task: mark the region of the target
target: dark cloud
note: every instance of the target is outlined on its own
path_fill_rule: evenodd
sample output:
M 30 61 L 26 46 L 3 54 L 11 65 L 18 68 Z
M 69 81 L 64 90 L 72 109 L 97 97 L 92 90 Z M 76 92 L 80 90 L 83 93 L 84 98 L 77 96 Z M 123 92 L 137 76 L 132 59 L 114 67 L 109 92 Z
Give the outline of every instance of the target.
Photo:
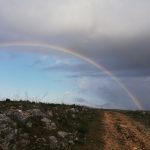
M 115 41 L 108 39 L 103 40 L 99 39 L 99 41 L 97 38 L 94 42 L 89 40 L 90 41 L 86 43 L 88 44 L 83 44 L 82 43 L 80 48 L 80 44 L 75 44 L 78 46 L 74 46 L 76 50 L 80 49 L 80 52 L 96 61 L 96 62 L 105 66 L 109 69 L 113 71 L 134 71 L 138 73 L 138 71 L 142 73 L 142 71 L 145 76 L 145 74 L 149 75 L 149 70 L 148 72 L 150 61 L 149 56 L 150 58 L 150 53 L 149 49 L 150 45 L 150 37 L 146 37 L 148 36 L 142 38 L 128 39 L 118 39 L 116 43 Z M 83 45 L 85 46 L 83 48 L 82 44 Z

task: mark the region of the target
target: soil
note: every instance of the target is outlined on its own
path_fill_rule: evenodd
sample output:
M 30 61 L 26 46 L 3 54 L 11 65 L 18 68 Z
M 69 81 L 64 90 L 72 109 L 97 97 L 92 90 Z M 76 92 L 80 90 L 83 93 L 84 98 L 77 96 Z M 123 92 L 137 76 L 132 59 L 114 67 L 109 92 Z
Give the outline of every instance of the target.
M 104 122 L 105 132 L 104 137 L 105 145 L 104 150 L 150 150 L 150 132 L 146 127 L 127 116 L 121 113 L 117 112 L 109 111 L 105 111 L 104 114 Z

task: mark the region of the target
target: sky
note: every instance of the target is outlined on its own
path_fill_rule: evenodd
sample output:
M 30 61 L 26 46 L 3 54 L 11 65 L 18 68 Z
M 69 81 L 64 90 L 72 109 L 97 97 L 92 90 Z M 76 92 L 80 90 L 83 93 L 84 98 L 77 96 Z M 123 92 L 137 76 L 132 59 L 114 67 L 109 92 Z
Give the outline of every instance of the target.
M 28 99 L 38 101 L 53 103 L 81 104 L 93 107 L 106 108 L 131 109 L 137 109 L 136 100 L 142 109 L 150 110 L 150 66 L 150 15 L 150 1 L 148 0 L 80 0 L 28 0 L 24 1 L 16 0 L 0 0 L 0 100 L 8 97 L 12 99 Z M 90 60 L 98 65 L 103 66 L 103 70 L 90 63 Z M 51 45 L 51 48 L 37 46 L 41 44 Z M 66 49 L 70 52 L 64 52 L 60 49 Z M 119 85 L 120 81 L 123 88 Z M 82 58 L 88 58 L 89 61 Z M 26 43 L 22 45 L 18 43 Z M 10 45 L 14 43 L 17 45 Z M 60 48 L 54 48 L 54 46 Z M 74 53 L 78 55 L 72 55 Z M 78 57 L 79 55 L 83 57 Z M 133 96 L 135 100 L 131 97 Z

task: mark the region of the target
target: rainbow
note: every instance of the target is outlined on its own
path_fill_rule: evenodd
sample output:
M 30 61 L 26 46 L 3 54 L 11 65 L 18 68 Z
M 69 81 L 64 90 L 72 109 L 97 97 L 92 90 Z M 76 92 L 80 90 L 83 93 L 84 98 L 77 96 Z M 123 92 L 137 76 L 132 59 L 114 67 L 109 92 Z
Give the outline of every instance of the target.
M 3 42 L 5 43 L 0 43 L 0 47 L 12 47 L 14 46 L 21 47 L 19 46 L 24 47 L 37 47 L 47 49 L 52 49 L 63 52 L 76 57 L 81 59 L 85 61 L 94 66 L 105 73 L 105 74 L 109 76 L 122 88 L 131 99 L 135 105 L 136 105 L 139 110 L 144 110 L 143 106 L 142 105 L 139 101 L 129 90 L 123 83 L 123 82 L 120 81 L 119 78 L 118 78 L 110 71 L 102 65 L 97 63 L 93 60 L 92 59 L 77 52 L 75 50 L 69 49 L 62 47 L 49 44 L 40 42 L 31 42 L 33 43 L 27 42 Z

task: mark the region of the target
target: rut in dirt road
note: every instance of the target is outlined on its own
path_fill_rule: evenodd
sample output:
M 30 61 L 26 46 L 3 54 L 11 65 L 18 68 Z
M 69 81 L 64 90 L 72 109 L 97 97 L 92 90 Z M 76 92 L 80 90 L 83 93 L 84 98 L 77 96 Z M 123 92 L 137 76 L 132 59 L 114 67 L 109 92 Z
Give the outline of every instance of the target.
M 105 150 L 150 150 L 150 133 L 144 126 L 137 122 L 133 120 L 129 117 L 121 113 L 117 112 L 106 111 L 104 114 L 104 118 L 105 134 L 104 138 L 105 144 Z

